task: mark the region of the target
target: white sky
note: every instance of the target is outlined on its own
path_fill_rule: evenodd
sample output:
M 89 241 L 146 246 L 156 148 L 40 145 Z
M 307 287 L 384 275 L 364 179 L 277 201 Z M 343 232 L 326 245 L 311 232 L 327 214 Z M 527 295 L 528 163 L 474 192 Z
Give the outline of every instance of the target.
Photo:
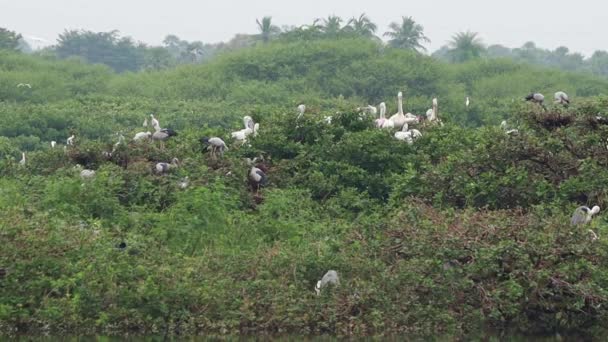
M 529 41 L 533 41 L 540 47 L 552 49 L 563 45 L 574 51 L 589 55 L 596 50 L 608 50 L 608 40 L 605 35 L 608 30 L 608 4 L 598 0 L 565 1 L 561 0 L 421 0 L 413 1 L 377 0 L 373 1 L 357 0 L 226 0 L 220 1 L 185 0 L 0 0 L 0 25 L 28 36 L 40 37 L 53 42 L 64 29 L 88 29 L 94 31 L 108 31 L 114 29 L 137 40 L 152 44 L 159 44 L 168 33 L 190 41 L 198 40 L 208 43 L 228 40 L 236 33 L 252 33 L 256 31 L 255 19 L 270 15 L 277 26 L 310 24 L 314 18 L 335 14 L 346 19 L 365 12 L 379 26 L 379 34 L 383 33 L 391 21 L 399 21 L 402 15 L 411 16 L 425 28 L 425 34 L 433 41 L 428 47 L 431 52 L 443 45 L 455 32 L 468 30 L 479 32 L 485 43 L 518 47 Z

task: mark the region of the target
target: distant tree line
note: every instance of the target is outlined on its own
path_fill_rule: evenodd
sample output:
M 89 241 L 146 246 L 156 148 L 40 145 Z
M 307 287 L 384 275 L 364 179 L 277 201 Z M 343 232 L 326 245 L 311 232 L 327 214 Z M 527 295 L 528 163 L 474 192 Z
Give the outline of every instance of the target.
M 258 34 L 238 34 L 229 41 L 213 44 L 207 44 L 200 41 L 185 41 L 174 35 L 168 35 L 161 46 L 151 46 L 135 41 L 129 37 L 121 37 L 118 31 L 102 32 L 95 32 L 84 30 L 67 30 L 60 35 L 56 45 L 44 50 L 40 53 L 53 55 L 59 58 L 83 58 L 86 62 L 104 64 L 119 72 L 131 71 L 158 70 L 182 64 L 193 64 L 205 62 L 221 52 L 277 41 L 285 42 L 307 40 L 365 38 L 384 44 L 378 34 L 378 27 L 365 13 L 347 20 L 335 15 L 316 19 L 309 25 L 280 27 L 272 23 L 272 17 L 267 16 L 256 20 Z M 588 59 L 579 53 L 571 52 L 565 47 L 560 47 L 552 51 L 539 48 L 532 42 L 528 42 L 519 48 L 509 48 L 498 44 L 486 46 L 481 40 L 476 32 L 457 32 L 448 43 L 432 53 L 433 57 L 452 63 L 460 63 L 479 58 L 507 58 L 520 62 L 556 68 L 569 71 L 588 72 L 608 77 L 608 52 L 598 50 Z M 424 33 L 424 27 L 416 22 L 412 17 L 403 16 L 400 21 L 390 23 L 388 31 L 381 35 L 387 39 L 386 45 L 393 48 L 412 50 L 421 53 L 426 52 L 425 44 L 431 41 Z M 21 35 L 0 27 L 0 49 L 16 49 L 26 52 L 32 51 Z

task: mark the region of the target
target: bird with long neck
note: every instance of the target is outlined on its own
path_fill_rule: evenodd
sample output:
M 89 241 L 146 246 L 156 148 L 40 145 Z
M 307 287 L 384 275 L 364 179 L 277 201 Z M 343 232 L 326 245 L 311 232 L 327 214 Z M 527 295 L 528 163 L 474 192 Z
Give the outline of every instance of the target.
M 21 166 L 25 166 L 26 162 L 26 156 L 24 152 L 22 152 L 22 158 L 19 163 Z
M 388 119 L 394 122 L 394 128 L 401 129 L 406 122 L 406 117 L 403 111 L 403 96 L 402 92 L 398 92 L 398 110 L 396 114 L 393 115 Z
M 375 120 L 376 127 L 381 128 L 382 128 L 384 123 L 386 120 L 385 116 L 386 112 L 386 105 L 383 101 L 379 106 L 380 110 L 379 118 Z

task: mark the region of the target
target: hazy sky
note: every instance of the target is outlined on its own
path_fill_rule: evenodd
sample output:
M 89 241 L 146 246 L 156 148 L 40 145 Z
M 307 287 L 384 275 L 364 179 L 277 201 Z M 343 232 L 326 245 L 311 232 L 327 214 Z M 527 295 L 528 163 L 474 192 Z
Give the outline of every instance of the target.
M 298 1 L 278 0 L 225 0 L 219 1 L 185 0 L 0 0 L 0 25 L 28 36 L 40 37 L 54 42 L 58 34 L 65 29 L 87 29 L 95 31 L 108 31 L 114 29 L 137 40 L 158 45 L 167 34 L 175 34 L 185 40 L 198 40 L 209 43 L 227 40 L 237 33 L 254 33 L 256 29 L 255 19 L 269 14 L 277 25 L 299 25 L 311 23 L 313 19 L 333 14 L 346 18 L 365 12 L 378 26 L 382 34 L 391 21 L 399 21 L 402 15 L 411 16 L 425 28 L 425 33 L 433 42 L 427 46 L 431 52 L 444 44 L 456 32 L 466 30 L 479 32 L 485 43 L 497 43 L 517 48 L 527 41 L 534 41 L 540 47 L 553 49 L 562 45 L 587 55 L 598 49 L 608 50 L 608 40 L 605 35 L 608 30 L 608 5 L 599 0 L 566 1 L 562 0 L 419 0 L 415 1 L 375 0 L 302 0 Z

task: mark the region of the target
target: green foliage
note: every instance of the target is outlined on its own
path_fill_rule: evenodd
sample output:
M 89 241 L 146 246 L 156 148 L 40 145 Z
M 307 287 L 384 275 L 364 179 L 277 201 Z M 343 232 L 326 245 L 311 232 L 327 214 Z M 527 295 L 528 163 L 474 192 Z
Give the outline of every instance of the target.
M 608 152 L 606 148 L 607 127 L 596 116 L 608 112 L 608 99 L 600 96 L 608 83 L 595 77 L 534 68 L 504 60 L 475 60 L 451 66 L 415 52 L 384 48 L 376 41 L 339 35 L 338 39 L 290 41 L 285 32 L 275 41 L 219 56 L 207 64 L 182 66 L 167 70 L 162 51 L 151 60 L 148 72 L 115 74 L 105 67 L 6 52 L 0 53 L 0 118 L 0 209 L 0 333 L 12 337 L 21 334 L 138 334 L 165 335 L 281 333 L 296 334 L 450 336 L 462 339 L 487 329 L 541 334 L 574 333 L 598 337 L 605 336 L 608 280 L 604 214 L 584 226 L 569 227 L 570 213 L 580 205 L 608 206 Z M 443 125 L 413 124 L 423 135 L 411 145 L 395 139 L 393 131 L 375 128 L 374 117 L 358 112 L 355 108 L 386 101 L 389 115 L 396 112 L 395 93 L 404 91 L 405 112 L 425 113 L 436 96 Z M 131 141 L 152 112 L 162 126 L 179 131 L 161 149 L 156 141 Z M 547 102 L 547 112 L 521 98 L 532 89 L 544 92 L 567 90 L 573 102 L 567 109 Z M 198 140 L 204 136 L 220 136 L 230 146 L 223 157 L 214 159 Z M 261 129 L 241 144 L 231 139 L 230 132 L 242 129 L 242 117 L 250 114 Z M 243 159 L 256 157 L 269 182 L 259 189 L 247 181 L 250 167 Z M 339 271 L 341 284 L 314 295 L 313 286 L 329 268 Z M 162 175 L 154 170 L 157 162 L 169 162 L 176 156 L 181 163 Z M 497 124 L 504 118 L 519 134 L 507 134 Z M 84 180 L 77 165 L 96 171 L 94 177 Z M 184 45 L 177 37 L 166 40 L 178 52 Z M 299 119 L 296 106 L 305 102 L 307 110 Z M 17 163 L 23 150 L 27 153 L 26 166 Z M 74 146 L 65 146 L 67 136 L 75 134 Z M 471 97 L 471 105 L 465 108 L 464 97 Z M 31 90 L 15 85 L 30 82 Z M 120 133 L 127 139 L 116 146 Z

